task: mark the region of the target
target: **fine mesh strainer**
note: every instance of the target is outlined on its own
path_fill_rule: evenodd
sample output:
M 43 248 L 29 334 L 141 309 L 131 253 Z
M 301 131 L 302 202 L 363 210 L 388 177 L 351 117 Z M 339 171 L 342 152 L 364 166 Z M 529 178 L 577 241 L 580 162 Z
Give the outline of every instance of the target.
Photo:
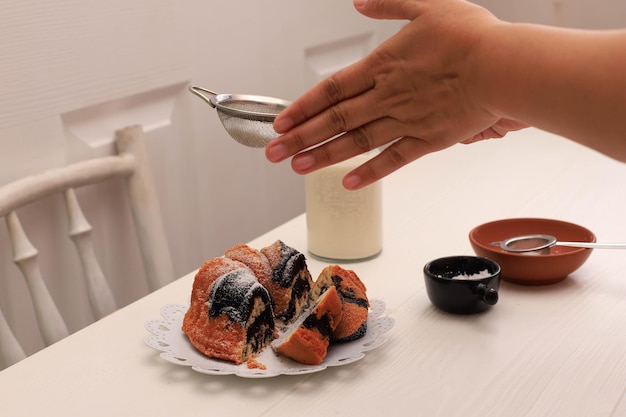
M 221 94 L 196 86 L 190 86 L 190 91 L 216 109 L 223 126 L 229 135 L 238 142 L 246 146 L 260 148 L 266 146 L 269 141 L 279 136 L 273 128 L 273 122 L 277 115 L 291 103 L 286 100 L 269 97 L 246 95 Z

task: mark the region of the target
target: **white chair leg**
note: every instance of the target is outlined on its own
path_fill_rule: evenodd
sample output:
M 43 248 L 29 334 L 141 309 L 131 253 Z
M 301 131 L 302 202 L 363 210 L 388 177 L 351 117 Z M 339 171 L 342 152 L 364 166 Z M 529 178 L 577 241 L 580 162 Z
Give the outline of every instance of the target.
M 69 331 L 46 286 L 41 274 L 37 260 L 38 251 L 34 247 L 28 239 L 15 212 L 13 211 L 6 216 L 6 220 L 11 240 L 13 245 L 14 257 L 14 261 L 20 269 L 26 281 L 30 291 L 33 302 L 36 317 L 38 321 L 44 341 L 48 345 L 55 343 L 68 335 Z
M 88 296 L 92 310 L 96 318 L 99 319 L 109 314 L 117 309 L 114 297 L 95 254 L 91 237 L 92 227 L 86 219 L 81 209 L 73 189 L 68 189 L 64 193 L 69 222 L 69 235 L 73 241 L 77 250 L 83 270 Z
M 0 343 L 0 370 L 5 368 L 27 357 L 26 354 L 12 332 L 5 319 L 4 315 L 0 311 L 0 339 L 3 343 Z

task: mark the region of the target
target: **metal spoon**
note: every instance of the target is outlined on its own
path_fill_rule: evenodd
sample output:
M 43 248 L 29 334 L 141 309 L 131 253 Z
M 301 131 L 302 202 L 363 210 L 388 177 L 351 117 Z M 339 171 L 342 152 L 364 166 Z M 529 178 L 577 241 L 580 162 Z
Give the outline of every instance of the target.
M 606 243 L 584 242 L 558 242 L 556 237 L 544 234 L 531 234 L 513 237 L 500 242 L 491 242 L 492 245 L 497 246 L 506 251 L 519 253 L 524 252 L 542 251 L 556 245 L 561 246 L 596 249 L 626 249 L 626 243 Z

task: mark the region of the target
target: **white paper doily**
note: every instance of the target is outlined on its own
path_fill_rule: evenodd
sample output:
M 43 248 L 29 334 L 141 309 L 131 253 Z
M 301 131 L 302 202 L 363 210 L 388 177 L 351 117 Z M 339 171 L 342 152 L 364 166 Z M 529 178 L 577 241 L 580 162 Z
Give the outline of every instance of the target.
M 320 365 L 304 365 L 287 358 L 277 355 L 269 346 L 255 359 L 260 363 L 266 366 L 265 370 L 256 368 L 250 369 L 245 363 L 240 365 L 225 361 L 209 358 L 195 349 L 181 329 L 183 318 L 189 306 L 174 304 L 165 305 L 161 309 L 162 320 L 150 320 L 145 323 L 145 328 L 152 334 L 143 339 L 147 345 L 162 352 L 160 356 L 164 359 L 176 365 L 189 366 L 194 370 L 201 373 L 215 375 L 228 375 L 233 374 L 241 377 L 254 378 L 263 378 L 281 375 L 293 375 L 310 373 L 322 371 L 328 367 L 346 365 L 357 361 L 365 356 L 365 352 L 375 349 L 384 344 L 388 339 L 387 331 L 391 329 L 395 323 L 393 318 L 382 315 L 385 311 L 385 305 L 383 301 L 376 299 L 371 300 L 366 333 L 363 337 L 354 341 L 331 345 L 328 350 L 327 356 Z

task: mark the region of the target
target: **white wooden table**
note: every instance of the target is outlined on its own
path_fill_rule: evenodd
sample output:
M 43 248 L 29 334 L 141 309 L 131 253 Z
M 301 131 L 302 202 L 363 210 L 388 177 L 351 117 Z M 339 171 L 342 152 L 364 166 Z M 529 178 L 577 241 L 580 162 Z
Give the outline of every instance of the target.
M 385 415 L 438 416 L 626 416 L 626 252 L 596 250 L 585 265 L 564 281 L 553 286 L 531 287 L 502 283 L 499 304 L 484 314 L 469 316 L 448 315 L 435 309 L 426 297 L 421 270 L 424 264 L 435 257 L 472 253 L 466 234 L 475 225 L 498 218 L 531 216 L 556 218 L 582 224 L 595 232 L 599 241 L 626 241 L 626 166 L 565 140 L 529 128 L 502 140 L 457 147 L 421 159 L 384 180 L 385 240 L 383 254 L 372 261 L 350 265 L 367 284 L 370 297 L 383 299 L 396 323 L 390 334 L 389 342 L 355 363 L 308 375 L 256 379 L 204 375 L 162 360 L 156 351 L 143 344 L 145 320 L 158 318 L 161 305 L 187 302 L 193 277 L 192 273 L 0 373 L 0 413 L 7 416 L 224 416 L 380 416 Z M 303 214 L 249 243 L 261 248 L 279 238 L 302 251 L 306 249 L 305 218 Z M 315 276 L 325 264 L 309 258 L 309 268 Z

